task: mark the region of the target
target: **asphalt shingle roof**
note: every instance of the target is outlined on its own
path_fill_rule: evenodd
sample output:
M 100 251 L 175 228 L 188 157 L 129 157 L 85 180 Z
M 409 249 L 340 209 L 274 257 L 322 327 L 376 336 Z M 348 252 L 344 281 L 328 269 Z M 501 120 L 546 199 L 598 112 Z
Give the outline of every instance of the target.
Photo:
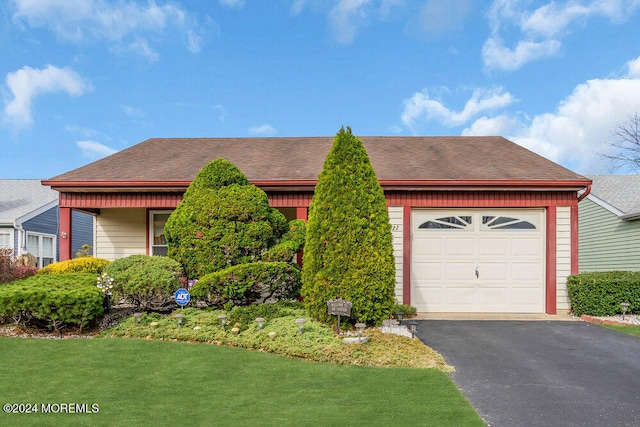
M 591 194 L 595 196 L 624 213 L 626 215 L 631 214 L 640 213 L 640 175 L 588 175 L 587 178 L 593 179 Z
M 235 164 L 250 180 L 316 180 L 322 168 L 324 160 L 332 145 L 334 137 L 295 137 L 291 138 L 158 138 L 150 139 L 88 165 L 55 177 L 49 181 L 192 181 L 199 170 L 211 160 L 223 158 Z M 502 137 L 383 137 L 361 136 L 379 180 L 585 180 L 585 178 Z
M 4 224 L 13 223 L 16 219 L 28 214 L 49 203 L 58 199 L 58 192 L 42 185 L 41 180 L 37 179 L 8 179 L 6 180 L 0 180 L 0 224 Z

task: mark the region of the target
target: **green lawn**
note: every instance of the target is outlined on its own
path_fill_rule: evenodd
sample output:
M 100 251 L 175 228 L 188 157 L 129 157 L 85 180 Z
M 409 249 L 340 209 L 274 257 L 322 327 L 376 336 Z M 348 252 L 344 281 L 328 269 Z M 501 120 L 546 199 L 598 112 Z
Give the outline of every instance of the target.
M 640 337 L 640 326 L 630 325 L 608 325 L 602 324 L 601 326 L 620 332 L 624 333 L 638 337 Z
M 242 349 L 207 344 L 115 338 L 51 340 L 0 337 L 0 397 L 2 404 L 13 403 L 36 404 L 40 410 L 42 404 L 97 404 L 100 412 L 88 414 L 70 413 L 0 414 L 0 425 L 109 425 L 214 425 L 218 426 L 267 425 L 323 426 L 386 425 L 483 426 L 482 421 L 445 372 L 430 369 L 378 368 L 315 363 Z

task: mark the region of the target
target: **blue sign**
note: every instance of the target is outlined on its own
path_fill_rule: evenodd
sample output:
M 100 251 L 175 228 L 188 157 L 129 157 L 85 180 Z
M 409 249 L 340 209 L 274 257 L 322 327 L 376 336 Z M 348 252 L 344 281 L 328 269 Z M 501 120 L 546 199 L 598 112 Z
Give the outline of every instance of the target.
M 182 307 L 186 306 L 190 301 L 190 294 L 188 290 L 183 288 L 180 288 L 175 292 L 174 297 L 175 300 L 178 305 Z

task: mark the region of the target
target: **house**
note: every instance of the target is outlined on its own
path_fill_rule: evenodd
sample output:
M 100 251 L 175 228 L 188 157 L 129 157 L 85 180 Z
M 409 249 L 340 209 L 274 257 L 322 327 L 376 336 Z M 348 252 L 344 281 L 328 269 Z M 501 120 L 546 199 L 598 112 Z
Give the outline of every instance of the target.
M 42 185 L 40 180 L 33 179 L 0 180 L 0 248 L 10 248 L 16 256 L 28 252 L 34 255 L 38 262 L 38 267 L 42 267 L 59 260 L 58 248 L 60 247 L 60 236 L 58 232 L 59 222 L 58 192 Z M 67 255 L 79 250 L 83 244 L 93 245 L 93 216 L 79 212 L 72 212 L 73 224 L 74 243 Z M 66 233 L 61 236 L 65 239 Z
M 461 312 L 554 313 L 569 309 L 565 278 L 578 270 L 577 246 L 578 191 L 586 195 L 591 181 L 501 137 L 361 137 L 385 194 L 391 222 L 396 263 L 396 294 L 398 300 L 412 305 L 422 312 Z M 166 252 L 162 226 L 200 169 L 213 159 L 224 158 L 233 163 L 255 184 L 267 193 L 271 206 L 280 209 L 288 219 L 305 218 L 325 158 L 333 143 L 333 137 L 298 137 L 294 138 L 234 138 L 150 139 L 91 164 L 42 182 L 60 192 L 60 230 L 69 234 L 72 211 L 79 210 L 96 215 L 96 256 L 113 259 L 136 253 L 161 254 Z M 70 256 L 72 238 L 61 242 L 61 257 Z
M 579 272 L 622 270 L 640 271 L 640 175 L 591 175 L 587 177 L 593 181 L 591 192 L 579 204 Z

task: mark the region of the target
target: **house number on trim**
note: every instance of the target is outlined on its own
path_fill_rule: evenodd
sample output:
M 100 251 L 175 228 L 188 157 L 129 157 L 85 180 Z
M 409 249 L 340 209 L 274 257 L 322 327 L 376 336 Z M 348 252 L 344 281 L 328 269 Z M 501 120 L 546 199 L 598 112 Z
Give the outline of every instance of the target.
M 399 231 L 401 230 L 401 226 L 399 225 L 391 225 L 391 229 L 392 233 L 394 231 Z

